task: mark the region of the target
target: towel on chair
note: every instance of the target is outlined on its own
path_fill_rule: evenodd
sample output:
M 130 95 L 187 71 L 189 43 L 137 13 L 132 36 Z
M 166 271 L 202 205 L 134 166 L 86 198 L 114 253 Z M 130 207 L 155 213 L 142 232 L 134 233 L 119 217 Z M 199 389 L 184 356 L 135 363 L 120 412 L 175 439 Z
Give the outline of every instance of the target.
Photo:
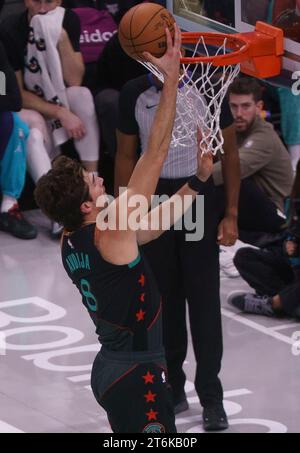
M 43 15 L 36 15 L 31 19 L 27 47 L 27 52 L 24 77 L 26 88 L 46 100 L 54 104 L 63 105 L 68 108 L 68 102 L 66 94 L 66 88 L 64 82 L 61 61 L 57 47 L 61 32 L 65 9 L 61 7 L 56 7 L 55 9 Z M 49 120 L 53 136 L 55 146 L 58 146 L 69 139 L 67 132 L 62 126 L 59 120 Z

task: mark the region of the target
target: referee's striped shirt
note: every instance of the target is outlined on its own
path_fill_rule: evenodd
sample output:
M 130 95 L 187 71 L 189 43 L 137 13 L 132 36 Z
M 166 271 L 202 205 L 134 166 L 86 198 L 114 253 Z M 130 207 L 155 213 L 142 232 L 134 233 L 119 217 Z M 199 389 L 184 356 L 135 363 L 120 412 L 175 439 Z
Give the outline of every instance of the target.
M 132 80 L 125 84 L 121 92 L 120 99 L 119 108 L 118 129 L 123 133 L 129 135 L 138 135 L 141 143 L 141 152 L 143 153 L 146 149 L 152 124 L 157 107 L 159 103 L 161 90 L 156 84 L 151 73 Z M 197 169 L 197 146 L 188 147 L 182 146 L 171 147 L 171 146 L 160 176 L 167 179 L 173 179 L 189 177 L 195 174 Z M 227 101 L 223 103 L 220 120 L 221 130 L 231 125 L 233 121 Z M 199 109 L 203 108 L 199 100 Z

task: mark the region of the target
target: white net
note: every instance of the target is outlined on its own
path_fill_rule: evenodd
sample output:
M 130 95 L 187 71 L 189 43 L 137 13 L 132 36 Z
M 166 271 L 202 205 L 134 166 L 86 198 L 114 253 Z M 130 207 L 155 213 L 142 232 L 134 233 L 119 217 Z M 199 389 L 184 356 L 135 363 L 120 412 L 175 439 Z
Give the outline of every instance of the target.
M 182 64 L 182 72 L 180 78 L 177 99 L 177 108 L 172 137 L 172 146 L 182 146 L 187 147 L 194 146 L 198 139 L 202 149 L 215 155 L 218 151 L 223 152 L 223 138 L 220 127 L 220 120 L 221 106 L 229 86 L 240 71 L 240 64 L 221 66 L 215 66 L 211 63 L 197 62 L 188 64 Z M 194 48 L 192 57 L 203 57 L 219 56 L 228 54 L 227 37 L 224 37 L 224 41 L 217 49 L 207 45 L 203 36 L 200 36 L 198 41 Z M 141 61 L 139 62 L 145 66 L 162 82 L 165 81 L 161 72 L 151 63 Z

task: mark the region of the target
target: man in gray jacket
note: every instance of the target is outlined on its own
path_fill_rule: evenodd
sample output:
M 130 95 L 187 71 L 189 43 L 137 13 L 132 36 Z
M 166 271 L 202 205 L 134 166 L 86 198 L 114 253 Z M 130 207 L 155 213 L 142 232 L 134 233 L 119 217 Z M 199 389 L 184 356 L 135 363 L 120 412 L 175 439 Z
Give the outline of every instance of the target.
M 271 124 L 261 118 L 261 112 L 263 108 L 262 89 L 256 79 L 248 78 L 239 78 L 229 87 L 229 104 L 235 122 L 240 161 L 242 183 L 241 187 L 239 209 L 239 229 L 253 232 L 270 233 L 275 233 L 280 230 L 284 222 L 283 216 L 285 199 L 290 195 L 293 182 L 293 172 L 288 152 Z M 214 164 L 213 178 L 215 185 L 221 187 L 223 183 L 223 176 L 220 161 Z M 248 239 L 243 236 L 243 240 Z

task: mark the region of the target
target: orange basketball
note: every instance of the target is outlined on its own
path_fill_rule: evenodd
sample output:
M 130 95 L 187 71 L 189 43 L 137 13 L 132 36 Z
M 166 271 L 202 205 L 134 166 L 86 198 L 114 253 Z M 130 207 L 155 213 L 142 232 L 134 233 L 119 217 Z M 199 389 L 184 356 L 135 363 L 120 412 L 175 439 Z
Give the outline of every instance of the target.
M 119 37 L 120 43 L 124 51 L 131 57 L 135 59 L 143 59 L 142 52 L 146 51 L 159 58 L 166 52 L 167 45 L 165 29 L 168 27 L 171 33 L 172 38 L 174 38 L 174 24 L 175 20 L 169 11 L 160 5 L 152 3 L 142 3 L 130 9 L 123 17 L 119 26 Z

